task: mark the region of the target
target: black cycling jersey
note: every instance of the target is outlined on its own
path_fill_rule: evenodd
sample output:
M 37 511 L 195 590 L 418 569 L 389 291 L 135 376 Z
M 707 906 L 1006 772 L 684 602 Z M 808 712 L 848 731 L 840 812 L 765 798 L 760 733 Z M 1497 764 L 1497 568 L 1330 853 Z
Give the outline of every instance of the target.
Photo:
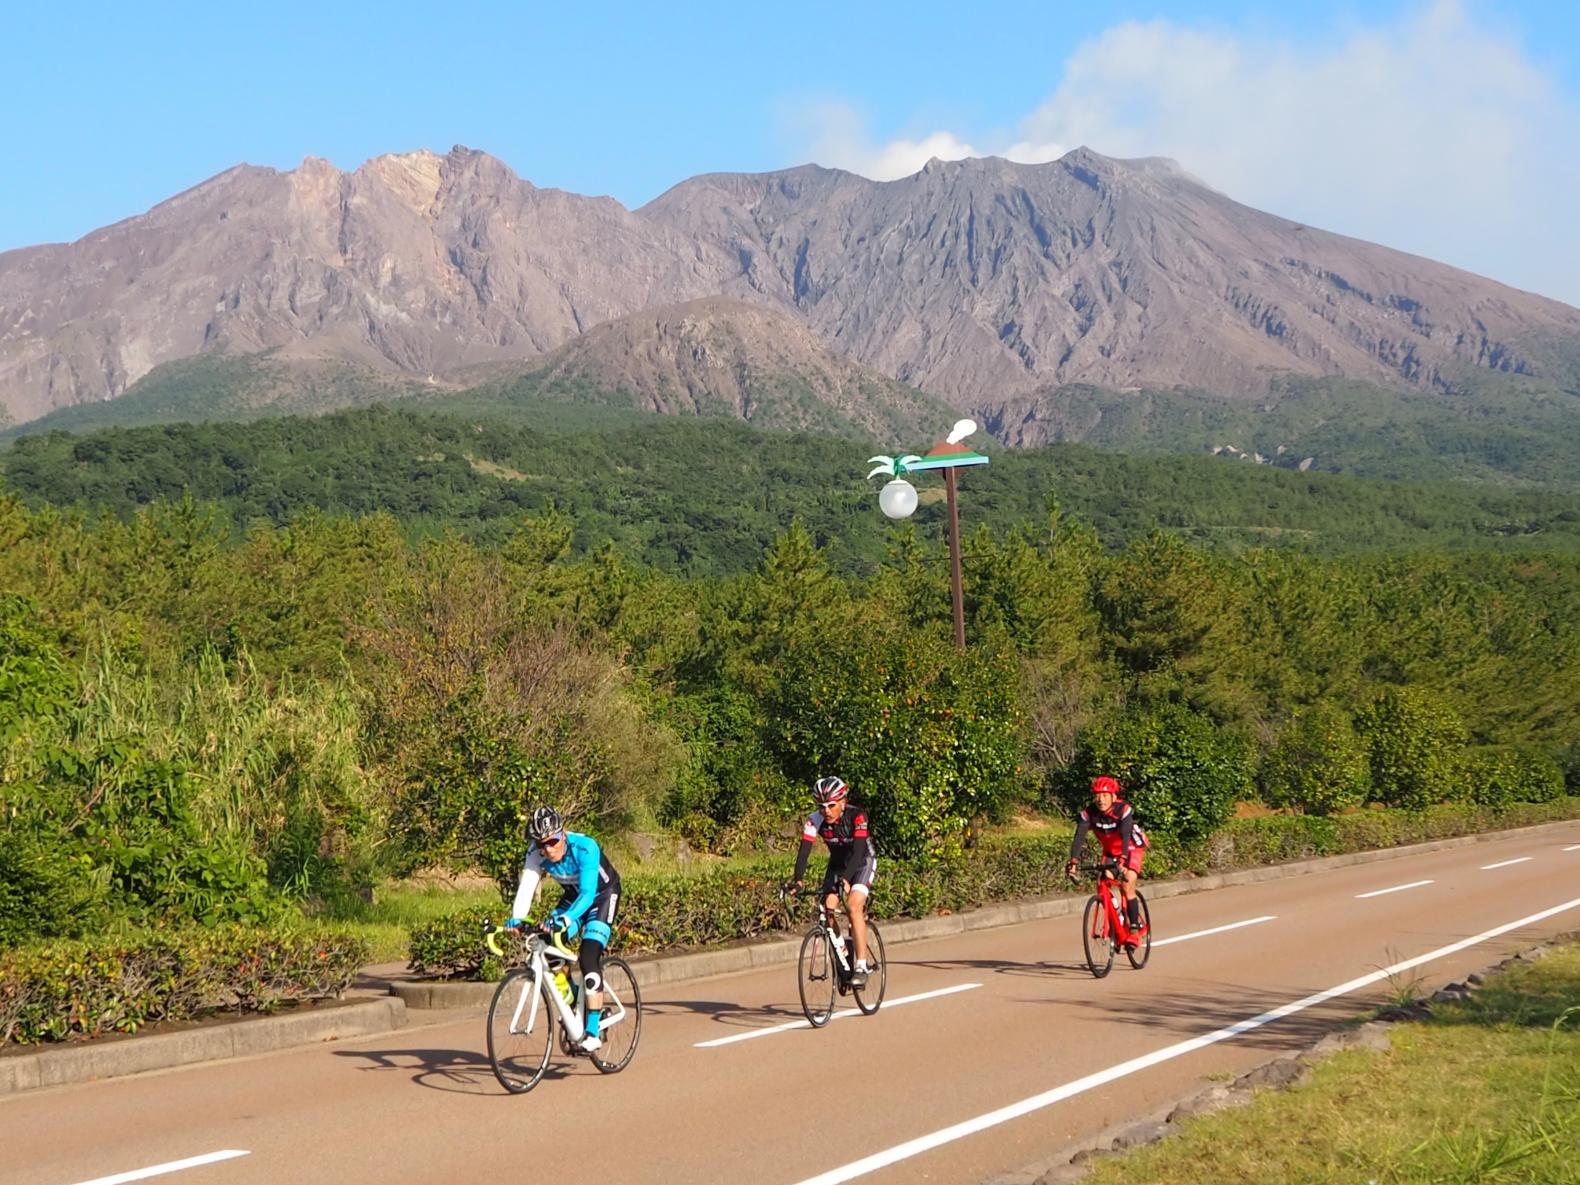
M 872 862 L 873 852 L 865 809 L 848 803 L 838 821 L 829 821 L 821 810 L 814 813 L 805 821 L 796 860 L 794 879 L 799 882 L 804 878 L 811 851 L 817 839 L 821 838 L 826 843 L 829 853 L 829 875 L 855 883 L 867 880 L 862 874 Z

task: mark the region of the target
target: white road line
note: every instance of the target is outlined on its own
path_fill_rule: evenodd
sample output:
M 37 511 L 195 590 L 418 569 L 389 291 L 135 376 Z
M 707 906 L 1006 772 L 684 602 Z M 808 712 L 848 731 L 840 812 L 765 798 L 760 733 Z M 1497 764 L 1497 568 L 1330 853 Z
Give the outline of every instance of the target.
M 1561 849 L 1566 852 L 1580 850 L 1580 843 L 1575 845 L 1571 845 Z
M 1018 1102 L 887 1149 L 797 1183 L 801 1185 L 838 1185 L 940 1146 L 1024 1116 L 1113 1081 L 1254 1030 L 1337 997 L 1347 995 L 1416 966 L 1442 958 L 1508 932 L 1580 907 L 1580 897 L 1569 901 L 1283 1005 L 1259 1015 L 1118 1064 Z
M 1481 866 L 1481 870 L 1492 870 L 1529 861 L 1534 858 L 1530 856 L 1526 856 Z
M 1153 941 L 1151 945 L 1157 947 L 1220 933 L 1277 919 L 1275 915 L 1267 915 L 1199 931 Z
M 1433 880 L 1427 879 L 1355 895 L 1357 899 L 1369 898 L 1432 884 Z
M 695 1044 L 695 1048 L 712 1048 L 783 1032 L 812 1027 L 808 1020 L 801 1020 L 752 1030 Z M 983 986 L 978 983 L 967 983 L 900 998 L 884 1000 L 882 1006 L 884 1010 L 910 1003 L 969 990 Z M 834 1012 L 831 1019 L 836 1019 L 857 1015 L 859 1011 L 855 1007 Z
M 248 1155 L 247 1150 L 222 1150 L 181 1160 L 164 1163 L 140 1169 L 102 1177 L 79 1183 L 79 1185 L 120 1185 L 186 1169 Z

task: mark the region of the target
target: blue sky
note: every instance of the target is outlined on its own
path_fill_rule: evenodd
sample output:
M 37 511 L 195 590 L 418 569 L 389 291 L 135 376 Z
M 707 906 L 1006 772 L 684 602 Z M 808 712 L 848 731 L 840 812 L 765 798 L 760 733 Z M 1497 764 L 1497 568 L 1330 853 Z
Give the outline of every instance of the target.
M 988 20 L 966 19 L 959 0 L 785 5 L 311 4 L 283 0 L 247 9 L 205 4 L 28 6 L 0 38 L 0 74 L 8 91 L 0 249 L 72 238 L 147 207 L 240 161 L 290 169 L 312 154 L 347 170 L 378 154 L 464 144 L 491 152 L 533 182 L 640 204 L 696 172 L 767 170 L 813 160 L 886 179 L 915 169 L 932 153 L 1048 159 L 1082 142 L 1110 155 L 1168 154 L 1233 198 L 1318 225 L 1414 251 L 1580 304 L 1580 235 L 1568 223 L 1580 199 L 1580 6 L 1549 0 L 1430 0 L 1393 4 L 1188 2 L 997 4 Z

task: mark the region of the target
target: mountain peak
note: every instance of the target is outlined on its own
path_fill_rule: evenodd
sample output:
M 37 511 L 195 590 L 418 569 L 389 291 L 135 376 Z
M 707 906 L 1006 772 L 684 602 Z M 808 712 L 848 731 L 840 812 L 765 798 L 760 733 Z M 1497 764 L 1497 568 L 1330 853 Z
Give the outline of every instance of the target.
M 720 343 L 809 335 L 847 359 L 973 410 L 1009 396 L 1076 382 L 1117 388 L 1186 386 L 1249 397 L 1288 375 L 1338 375 L 1430 390 L 1462 390 L 1467 373 L 1492 370 L 1580 384 L 1580 312 L 1422 259 L 1267 216 L 1213 192 L 1166 158 L 1113 159 L 1083 144 L 1052 163 L 932 159 L 912 178 L 883 183 L 812 165 L 761 174 L 719 173 L 686 180 L 635 212 L 607 199 L 536 188 L 488 153 L 457 144 L 442 156 L 426 149 L 375 156 L 349 175 L 315 156 L 288 172 L 242 165 L 79 242 L 0 254 L 0 411 L 22 423 L 62 406 L 117 397 L 156 365 L 198 354 L 312 350 L 323 356 L 418 376 L 539 358 L 605 322 L 703 297 L 744 299 L 793 319 L 769 325 L 739 309 L 689 308 L 661 334 L 629 325 L 621 340 L 680 345 L 706 330 L 709 356 L 750 363 L 757 354 Z

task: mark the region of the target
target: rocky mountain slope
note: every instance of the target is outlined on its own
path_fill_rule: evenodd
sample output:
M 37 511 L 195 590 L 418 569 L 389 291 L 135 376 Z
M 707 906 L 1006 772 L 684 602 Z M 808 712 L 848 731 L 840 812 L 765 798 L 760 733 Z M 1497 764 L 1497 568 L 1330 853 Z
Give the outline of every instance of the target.
M 941 401 L 836 354 L 792 312 L 719 296 L 644 310 L 596 326 L 553 352 L 529 373 L 510 383 L 487 385 L 468 393 L 467 404 L 475 410 L 491 399 L 552 398 L 594 400 L 656 413 L 728 416 L 766 427 L 855 433 L 863 438 L 903 441 L 948 420 L 953 411 Z
M 1402 388 L 1463 391 L 1476 374 L 1507 372 L 1580 389 L 1580 311 L 1430 261 L 1316 230 L 1236 204 L 1162 160 L 1115 161 L 1082 148 L 1044 166 L 990 159 L 930 164 L 915 176 L 883 184 L 813 166 L 760 175 L 709 175 L 684 182 L 641 209 L 532 185 L 483 152 L 382 156 L 347 174 L 313 158 L 289 173 L 241 165 L 147 212 L 74 242 L 0 253 L 0 415 L 17 424 L 70 405 L 117 397 L 156 366 L 195 355 L 300 354 L 427 379 L 486 364 L 532 363 L 596 326 L 645 310 L 723 294 L 793 316 L 774 323 L 788 337 L 804 330 L 837 355 L 976 412 L 1075 382 L 1113 388 L 1182 386 L 1241 396 L 1262 396 L 1281 375 L 1344 376 Z M 638 332 L 633 321 L 599 339 L 594 370 L 630 381 L 675 334 Z M 672 398 L 748 407 L 729 366 L 677 370 Z M 825 390 L 848 382 L 830 372 Z

